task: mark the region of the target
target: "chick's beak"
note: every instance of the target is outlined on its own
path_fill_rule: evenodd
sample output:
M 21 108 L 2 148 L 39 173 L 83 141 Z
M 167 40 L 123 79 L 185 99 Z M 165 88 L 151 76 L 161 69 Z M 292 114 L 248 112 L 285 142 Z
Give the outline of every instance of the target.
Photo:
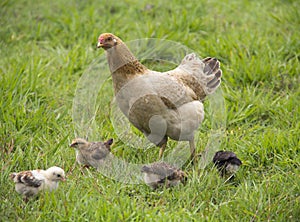
M 103 46 L 103 44 L 99 41 L 98 40 L 97 47 L 98 48 L 104 47 Z
M 66 178 L 65 177 L 61 177 L 61 181 L 65 182 L 66 180 Z

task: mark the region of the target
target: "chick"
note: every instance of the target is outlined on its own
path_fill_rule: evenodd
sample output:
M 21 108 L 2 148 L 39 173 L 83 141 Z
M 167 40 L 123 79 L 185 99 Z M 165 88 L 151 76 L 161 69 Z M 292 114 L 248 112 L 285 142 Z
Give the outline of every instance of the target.
M 218 169 L 219 170 L 222 177 L 229 176 L 233 176 L 237 171 L 242 164 L 241 160 L 237 158 L 236 154 L 230 151 L 220 151 L 216 152 L 213 158 L 213 162 L 214 164 Z
M 87 140 L 80 138 L 75 138 L 69 146 L 75 148 L 76 152 L 76 159 L 78 163 L 86 166 L 87 167 L 91 166 L 95 168 L 97 168 L 103 164 L 106 158 L 110 153 L 111 149 L 110 147 L 113 142 L 113 139 L 109 139 L 108 141 L 104 142 L 88 142 Z
M 24 171 L 17 173 L 11 173 L 10 176 L 13 181 L 14 181 L 15 185 L 15 190 L 20 194 L 24 196 L 24 200 L 27 202 L 29 197 L 37 195 L 40 191 L 45 190 L 53 191 L 53 190 L 57 189 L 59 181 L 65 181 L 65 174 L 64 170 L 58 167 L 54 166 L 46 170 L 38 170 Z
M 185 183 L 187 179 L 187 177 L 185 173 L 179 169 L 164 162 L 157 162 L 150 165 L 146 165 L 142 167 L 141 171 L 143 174 L 145 183 L 149 186 L 154 189 L 156 189 L 160 187 L 166 186 L 167 188 L 178 185 L 180 183 Z

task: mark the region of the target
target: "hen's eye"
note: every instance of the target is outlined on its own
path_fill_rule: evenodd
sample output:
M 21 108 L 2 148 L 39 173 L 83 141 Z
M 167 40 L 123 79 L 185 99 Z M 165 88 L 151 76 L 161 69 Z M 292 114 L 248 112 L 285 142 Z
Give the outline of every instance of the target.
M 107 40 L 110 41 L 112 40 L 112 37 L 108 37 Z

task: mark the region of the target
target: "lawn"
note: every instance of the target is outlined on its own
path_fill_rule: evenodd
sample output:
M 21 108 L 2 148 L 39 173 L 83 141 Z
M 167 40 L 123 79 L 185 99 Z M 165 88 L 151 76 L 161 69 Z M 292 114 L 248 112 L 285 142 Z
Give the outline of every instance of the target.
M 300 215 L 300 74 L 300 2 L 295 0 L 255 1 L 165 1 L 91 1 L 59 0 L 51 2 L 46 0 L 28 1 L 23 0 L 13 1 L 5 0 L 0 3 L 1 20 L 0 39 L 1 52 L 0 67 L 0 164 L 1 168 L 0 185 L 0 221 L 199 221 L 299 221 Z M 204 103 L 208 115 L 198 131 L 197 154 L 211 146 L 216 149 L 234 151 L 244 163 L 231 184 L 220 178 L 212 163 L 191 165 L 187 162 L 181 166 L 188 175 L 187 184 L 170 189 L 152 190 L 144 184 L 127 181 L 125 169 L 118 169 L 118 178 L 105 175 L 92 169 L 82 169 L 77 164 L 74 169 L 75 151 L 68 145 L 74 137 L 87 137 L 91 140 L 104 140 L 114 138 L 112 152 L 118 159 L 135 166 L 158 160 L 158 148 L 152 147 L 134 127 L 125 128 L 122 121 L 115 112 L 112 82 L 102 49 L 96 49 L 97 37 L 104 32 L 112 32 L 127 41 L 151 38 L 179 43 L 203 57 L 211 56 L 220 59 L 223 72 L 221 89 Z M 47 168 L 54 165 L 63 167 L 67 175 L 67 181 L 60 184 L 56 192 L 44 193 L 26 203 L 22 202 L 22 197 L 15 192 L 13 182 L 8 178 L 11 172 L 40 168 Z M 163 70 L 173 65 L 172 60 L 157 63 L 148 61 L 148 65 Z M 168 144 L 165 155 L 170 156 L 178 143 L 173 141 Z M 148 48 L 136 48 L 144 53 Z M 176 47 L 170 47 L 172 52 L 176 52 Z M 81 124 L 80 118 L 87 122 Z M 222 99 L 215 103 L 217 97 Z

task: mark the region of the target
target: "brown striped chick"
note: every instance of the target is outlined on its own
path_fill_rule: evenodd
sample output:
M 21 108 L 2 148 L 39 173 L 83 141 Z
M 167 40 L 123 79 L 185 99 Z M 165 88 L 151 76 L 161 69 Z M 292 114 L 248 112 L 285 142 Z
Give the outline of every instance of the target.
M 103 165 L 106 158 L 110 153 L 111 149 L 110 147 L 113 142 L 113 139 L 109 139 L 108 141 L 104 142 L 88 142 L 87 140 L 80 138 L 75 138 L 69 146 L 75 148 L 76 152 L 76 159 L 78 163 L 84 165 L 85 167 L 89 167 L 91 166 L 95 168 L 97 168 L 102 165 Z
M 64 170 L 58 167 L 54 166 L 52 167 L 51 167 L 46 170 L 39 170 L 24 171 L 17 173 L 11 173 L 10 176 L 13 180 L 15 184 L 15 190 L 20 194 L 24 196 L 24 200 L 27 202 L 29 197 L 37 195 L 40 191 L 45 190 L 49 190 L 50 192 L 56 189 L 57 189 L 59 181 L 65 181 L 65 174 Z
M 186 182 L 187 178 L 186 174 L 181 170 L 164 162 L 157 162 L 150 165 L 147 165 L 143 166 L 141 172 L 142 172 L 144 176 L 144 180 L 147 185 L 156 190 L 159 186 L 160 187 L 166 186 L 167 188 L 178 185 L 179 183 L 183 183 L 184 184 Z

